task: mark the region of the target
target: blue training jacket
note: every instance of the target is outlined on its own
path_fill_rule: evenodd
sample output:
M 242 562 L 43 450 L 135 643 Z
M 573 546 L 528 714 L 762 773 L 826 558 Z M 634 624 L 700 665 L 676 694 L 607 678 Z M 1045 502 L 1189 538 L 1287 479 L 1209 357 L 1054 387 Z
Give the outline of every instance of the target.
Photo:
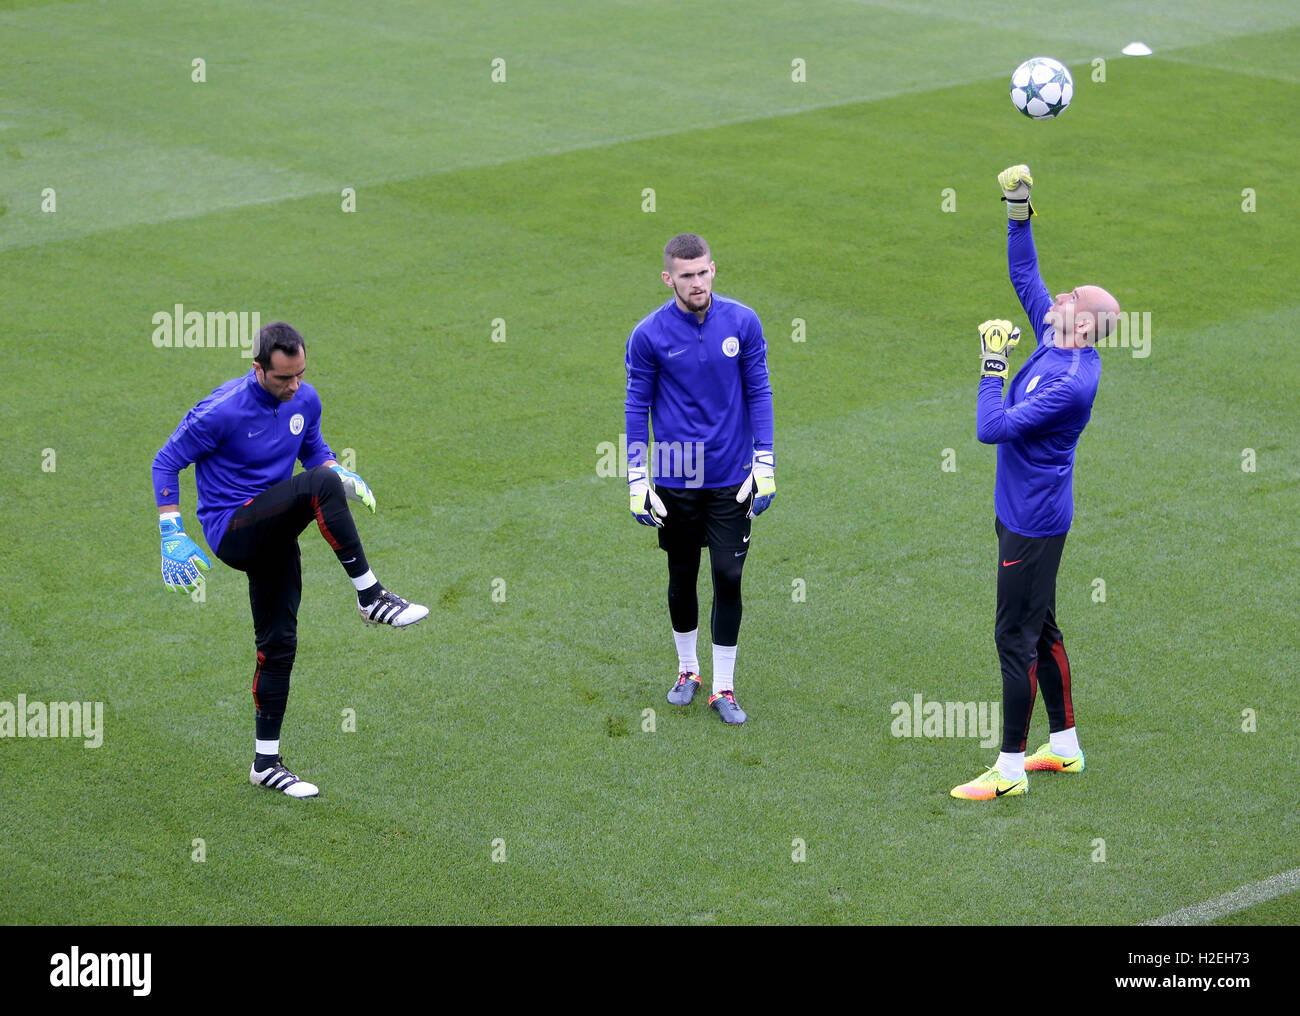
M 1095 348 L 1064 349 L 1054 346 L 1054 328 L 1045 320 L 1053 302 L 1041 277 L 1029 222 L 1008 221 L 1008 261 L 1011 280 L 1037 338 L 1038 347 L 1015 375 L 1002 399 L 1002 378 L 981 377 L 977 400 L 977 438 L 982 442 L 998 445 L 994 504 L 998 518 L 1010 531 L 1034 538 L 1068 533 L 1073 517 L 1072 478 L 1076 446 L 1091 413 L 1101 374 L 1100 356 Z
M 694 313 L 681 311 L 673 298 L 637 324 L 629 338 L 626 351 L 627 387 L 625 414 L 629 466 L 644 466 L 650 433 L 648 415 L 653 421 L 655 448 L 655 483 L 670 488 L 719 488 L 741 484 L 749 474 L 754 450 L 773 451 L 773 411 L 764 337 L 758 316 L 750 307 L 715 293 L 702 323 Z
M 315 389 L 304 381 L 290 401 L 282 402 L 262 388 L 251 368 L 247 375 L 225 382 L 190 410 L 154 458 L 152 474 L 157 506 L 179 502 L 178 473 L 192 463 L 196 465 L 197 514 L 210 549 L 217 551 L 231 517 L 239 507 L 268 488 L 292 477 L 295 458 L 308 470 L 335 458 L 320 432 L 321 402 Z

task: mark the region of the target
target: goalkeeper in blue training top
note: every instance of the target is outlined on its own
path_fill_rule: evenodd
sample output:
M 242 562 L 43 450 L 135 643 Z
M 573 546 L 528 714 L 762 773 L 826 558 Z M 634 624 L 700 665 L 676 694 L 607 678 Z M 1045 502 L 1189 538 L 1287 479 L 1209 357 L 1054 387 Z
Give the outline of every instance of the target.
M 1102 370 L 1096 344 L 1106 339 L 1118 324 L 1119 306 L 1111 294 L 1097 286 L 1081 286 L 1052 300 L 1040 275 L 1030 226 L 1032 177 L 1026 165 L 1006 168 L 998 178 L 1008 210 L 1008 261 L 1011 280 L 1037 339 L 1037 347 L 1003 392 L 1009 371 L 1008 360 L 1021 332 L 1008 320 L 990 320 L 980 325 L 981 367 L 977 401 L 977 438 L 997 446 L 995 502 L 999 554 L 995 640 L 1001 664 L 1003 693 L 1002 748 L 995 765 L 971 781 L 951 789 L 951 796 L 980 801 L 1028 793 L 1027 770 L 1080 773 L 1085 765 L 1075 726 L 1070 667 L 1055 613 L 1055 578 L 1073 515 L 1072 475 L 1077 444 L 1091 413 Z M 1049 741 L 1027 758 L 1025 754 L 1035 696 L 1041 687 L 1049 719 Z
M 163 580 L 172 589 L 184 592 L 198 588 L 201 570 L 211 568 L 206 554 L 184 531 L 179 512 L 178 473 L 195 463 L 198 499 L 197 514 L 209 546 L 225 564 L 247 573 L 256 644 L 256 664 L 252 687 L 255 710 L 255 757 L 250 773 L 251 783 L 298 798 L 317 795 L 318 787 L 295 776 L 282 761 L 279 742 L 297 644 L 297 613 L 301 595 L 301 564 L 297 536 L 314 520 L 357 590 L 357 607 L 365 623 L 403 628 L 422 619 L 429 611 L 384 589 L 370 569 L 346 501 L 357 500 L 374 513 L 375 497 L 361 477 L 339 465 L 320 433 L 321 402 L 314 388 L 303 381 L 306 361 L 303 337 L 286 323 L 273 323 L 259 330 L 253 368 L 244 376 L 224 383 L 191 409 L 154 459 L 152 474 L 160 526 Z M 301 462 L 304 470 L 293 476 L 294 459 Z
M 670 704 L 689 706 L 701 684 L 697 651 L 698 619 L 697 581 L 702 547 L 709 546 L 714 596 L 711 614 L 712 690 L 708 703 L 727 724 L 743 724 L 748 717 L 735 700 L 734 672 L 742 610 L 741 575 L 750 547 L 751 521 L 771 504 L 775 494 L 772 397 L 766 359 L 766 344 L 757 314 L 745 305 L 711 292 L 715 269 L 706 241 L 691 233 L 674 237 L 664 249 L 662 280 L 675 296 L 635 326 L 626 347 L 626 420 L 630 509 L 637 522 L 657 528 L 660 547 L 667 553 L 669 610 L 678 660 L 678 675 L 667 697 Z M 653 421 L 654 445 L 649 444 L 649 418 Z

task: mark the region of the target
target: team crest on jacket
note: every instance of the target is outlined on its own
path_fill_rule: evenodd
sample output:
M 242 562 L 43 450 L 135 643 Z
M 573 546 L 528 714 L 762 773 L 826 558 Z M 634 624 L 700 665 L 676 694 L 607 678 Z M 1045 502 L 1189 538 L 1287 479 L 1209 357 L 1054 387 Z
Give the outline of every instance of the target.
M 724 354 L 729 357 L 734 357 L 738 354 L 740 347 L 740 342 L 737 337 L 731 336 L 724 340 L 721 347 Z
M 290 433 L 296 436 L 302 432 L 304 425 L 304 418 L 302 414 L 295 414 L 291 417 L 290 424 Z

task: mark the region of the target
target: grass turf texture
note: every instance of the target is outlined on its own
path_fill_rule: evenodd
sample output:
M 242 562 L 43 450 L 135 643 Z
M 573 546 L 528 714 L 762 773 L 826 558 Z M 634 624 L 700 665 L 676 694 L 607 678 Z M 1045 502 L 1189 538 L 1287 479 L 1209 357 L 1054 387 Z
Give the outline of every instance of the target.
M 1297 452 L 1295 112 L 1295 16 L 1286 5 L 1182 5 L 1159 21 L 1072 35 L 1105 5 L 1013 40 L 993 7 L 928 3 L 917 13 L 827 2 L 791 23 L 776 4 L 704 13 L 709 59 L 671 49 L 683 5 L 652 22 L 635 6 L 548 17 L 496 5 L 455 15 L 391 3 L 361 25 L 341 5 L 228 6 L 202 15 L 142 7 L 132 16 L 98 5 L 21 5 L 0 15 L 0 33 L 25 43 L 4 70 L 0 328 L 5 358 L 0 564 L 11 588 L 0 610 L 0 699 L 104 701 L 105 743 L 1 739 L 3 923 L 446 922 L 1137 922 L 1297 866 L 1290 760 L 1296 756 L 1293 618 Z M 363 629 L 334 558 L 312 528 L 303 537 L 305 595 L 284 754 L 323 796 L 299 803 L 249 787 L 252 643 L 244 577 L 217 564 L 200 605 L 161 588 L 147 475 L 150 458 L 190 404 L 248 364 L 229 350 L 155 350 L 150 316 L 179 302 L 192 309 L 253 309 L 301 328 L 334 450 L 351 449 L 380 506 L 358 524 L 379 576 L 434 614 L 408 633 Z M 1031 796 L 991 806 L 951 801 L 946 792 L 993 759 L 975 740 L 892 738 L 892 702 L 995 700 L 993 452 L 973 440 L 978 320 L 1022 316 L 1005 275 L 1004 217 L 992 176 L 1014 160 L 1035 168 L 1036 236 L 1049 288 L 1096 281 L 1152 320 L 1152 355 L 1103 350 L 1103 382 L 1075 472 L 1077 513 L 1057 585 L 1089 772 L 1031 776 Z M 756 526 L 737 676 L 744 729 L 662 701 L 673 674 L 662 555 L 626 515 L 623 480 L 597 476 L 598 446 L 622 431 L 623 341 L 634 322 L 663 300 L 656 250 L 683 229 L 708 236 L 719 264 L 718 290 L 755 306 L 767 327 L 777 415 L 778 499 Z M 1075 105 L 1055 124 L 1031 124 L 1012 110 L 1004 80 L 1019 60 L 1041 50 L 1068 61 L 1076 77 Z M 1295 923 L 1295 895 L 1250 910 L 1262 922 Z M 1146 60 L 1113 57 L 1131 34 L 1158 47 Z M 185 518 L 196 537 L 192 472 L 183 476 Z M 358 188 L 356 214 L 339 212 L 341 187 Z M 79 76 L 49 61 L 71 43 Z M 208 59 L 208 83 L 189 81 L 192 57 Z M 58 190 L 58 212 L 38 212 L 44 186 Z M 1104 84 L 1089 80 L 1096 55 L 1110 55 Z M 789 81 L 794 57 L 808 60 L 807 84 Z M 496 55 L 509 61 L 504 85 L 488 79 Z M 1029 748 L 1047 736 L 1040 704 Z

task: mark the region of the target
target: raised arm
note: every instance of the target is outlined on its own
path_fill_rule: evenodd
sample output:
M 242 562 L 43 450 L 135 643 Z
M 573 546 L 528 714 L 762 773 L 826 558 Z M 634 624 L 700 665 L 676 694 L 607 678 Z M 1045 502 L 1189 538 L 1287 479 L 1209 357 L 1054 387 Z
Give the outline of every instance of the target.
M 1045 318 L 1052 305 L 1052 300 L 1038 270 L 1038 262 L 1030 222 L 1008 221 L 1007 251 L 1010 279 L 1037 339 L 1040 344 L 1044 341 L 1044 334 L 1048 327 Z
M 1046 327 L 1044 319 L 1053 302 L 1039 273 L 1037 255 L 1033 240 L 1030 219 L 1034 212 L 1030 197 L 1033 180 L 1027 165 L 1016 165 L 1003 170 L 997 177 L 1008 213 L 1007 254 L 1011 281 L 1037 339 L 1042 344 Z

